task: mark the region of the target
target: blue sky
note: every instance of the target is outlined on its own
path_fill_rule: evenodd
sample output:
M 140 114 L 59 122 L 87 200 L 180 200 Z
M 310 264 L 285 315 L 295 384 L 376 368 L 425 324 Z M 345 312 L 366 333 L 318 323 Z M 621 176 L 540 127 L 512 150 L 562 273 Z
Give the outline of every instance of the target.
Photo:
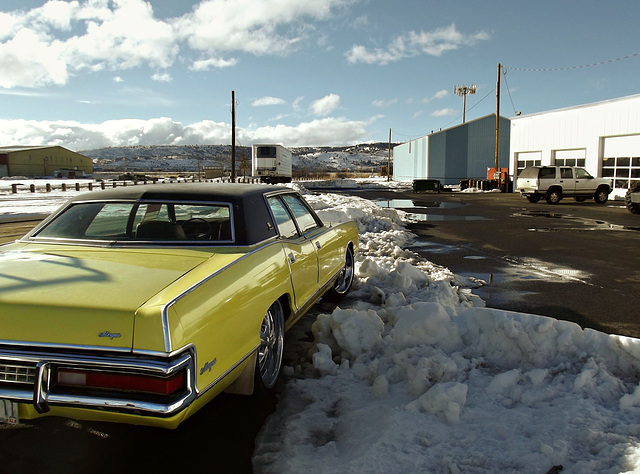
M 236 91 L 237 143 L 275 142 L 290 146 L 334 146 L 387 140 L 391 128 L 393 142 L 403 142 L 462 122 L 463 99 L 452 92 L 455 85 L 477 85 L 477 94 L 467 96 L 467 121 L 496 112 L 495 89 L 499 62 L 502 66 L 501 114 L 512 118 L 517 111 L 529 114 L 640 93 L 640 42 L 637 32 L 640 1 L 568 1 L 462 0 L 455 2 L 420 0 L 107 0 L 50 1 L 37 0 L 2 0 L 0 11 L 0 141 L 2 145 L 61 145 L 77 151 L 106 146 L 180 144 L 229 144 L 231 131 L 231 90 Z

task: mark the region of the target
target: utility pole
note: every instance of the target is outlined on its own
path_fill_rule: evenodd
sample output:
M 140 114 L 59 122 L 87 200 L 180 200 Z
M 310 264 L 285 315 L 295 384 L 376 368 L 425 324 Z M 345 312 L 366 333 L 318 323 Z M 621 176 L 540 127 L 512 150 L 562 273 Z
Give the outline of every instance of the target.
M 390 127 L 389 132 L 389 136 L 388 155 L 387 176 L 387 181 L 390 181 L 390 176 L 391 156 L 391 134 L 392 132 Z
M 498 62 L 497 73 L 496 98 L 496 111 L 495 134 L 495 172 L 498 173 L 499 169 L 499 127 L 500 105 L 500 98 L 501 68 L 501 64 Z
M 236 116 L 235 105 L 235 91 L 232 91 L 232 124 L 231 147 L 231 182 L 235 183 L 236 174 L 235 171 L 235 138 Z
M 455 94 L 463 97 L 463 119 L 462 123 L 466 123 L 466 96 L 469 94 L 475 94 L 477 89 L 477 85 L 473 84 L 468 87 L 463 85 L 458 87 L 458 85 L 454 86 L 454 92 Z

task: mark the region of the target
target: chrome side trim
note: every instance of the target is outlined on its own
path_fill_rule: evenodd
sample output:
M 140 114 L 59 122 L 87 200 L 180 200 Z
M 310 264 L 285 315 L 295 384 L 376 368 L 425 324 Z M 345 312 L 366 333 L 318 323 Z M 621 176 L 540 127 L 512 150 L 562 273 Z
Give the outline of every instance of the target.
M 160 351 L 139 349 L 134 349 L 131 354 L 150 357 L 163 358 L 171 358 L 176 356 L 179 354 L 188 350 L 192 352 L 195 358 L 195 353 L 196 353 L 194 344 L 190 343 L 169 353 Z
M 193 285 L 175 297 L 164 305 L 162 309 L 162 326 L 164 341 L 164 346 L 165 352 L 169 353 L 172 352 L 172 347 L 170 335 L 169 318 L 169 309 L 178 301 L 224 271 L 253 254 L 272 245 L 279 245 L 280 241 L 274 240 L 272 241 L 268 241 L 253 250 L 242 255 L 235 260 L 222 267 L 216 271 Z
M 300 306 L 296 306 L 298 310 L 296 314 L 305 312 L 327 291 L 334 282 L 337 277 L 342 270 L 341 267 L 336 273 L 331 276 L 323 286 L 318 288 L 314 294 L 310 297 Z
M 61 344 L 26 341 L 4 340 L 0 340 L 0 352 L 7 347 L 18 346 L 22 348 L 29 348 L 65 350 L 99 351 L 106 351 L 124 353 L 132 352 L 130 347 L 95 346 L 85 345 Z
M 256 352 L 259 348 L 259 344 L 242 358 L 226 371 L 222 374 L 215 380 L 202 390 L 198 392 L 198 397 L 202 396 L 205 393 L 216 385 L 234 370 L 240 365 L 244 362 Z

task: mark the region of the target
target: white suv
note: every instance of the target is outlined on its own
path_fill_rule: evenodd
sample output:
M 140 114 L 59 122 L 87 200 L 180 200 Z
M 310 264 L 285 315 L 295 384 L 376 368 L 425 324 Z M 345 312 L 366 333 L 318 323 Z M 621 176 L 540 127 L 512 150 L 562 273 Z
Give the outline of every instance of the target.
M 565 196 L 573 197 L 580 202 L 592 197 L 596 203 L 602 204 L 606 203 L 612 188 L 612 180 L 601 178 L 594 178 L 584 168 L 565 166 L 535 166 L 525 168 L 517 178 L 516 185 L 522 196 L 527 198 L 531 202 L 536 204 L 543 196 L 549 204 L 556 204 Z

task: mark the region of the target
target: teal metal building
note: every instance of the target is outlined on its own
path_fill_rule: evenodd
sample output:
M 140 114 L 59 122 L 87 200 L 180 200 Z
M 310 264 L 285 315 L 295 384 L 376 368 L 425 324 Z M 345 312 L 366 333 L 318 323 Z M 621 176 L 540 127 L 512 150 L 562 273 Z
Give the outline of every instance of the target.
M 393 148 L 393 178 L 397 181 L 420 179 L 431 179 L 438 180 L 444 185 L 455 185 L 466 179 L 487 179 L 488 168 L 495 168 L 496 115 L 492 114 L 445 130 L 432 133 L 423 137 L 409 141 Z M 501 116 L 499 123 L 499 168 L 508 168 L 510 152 L 510 119 Z

